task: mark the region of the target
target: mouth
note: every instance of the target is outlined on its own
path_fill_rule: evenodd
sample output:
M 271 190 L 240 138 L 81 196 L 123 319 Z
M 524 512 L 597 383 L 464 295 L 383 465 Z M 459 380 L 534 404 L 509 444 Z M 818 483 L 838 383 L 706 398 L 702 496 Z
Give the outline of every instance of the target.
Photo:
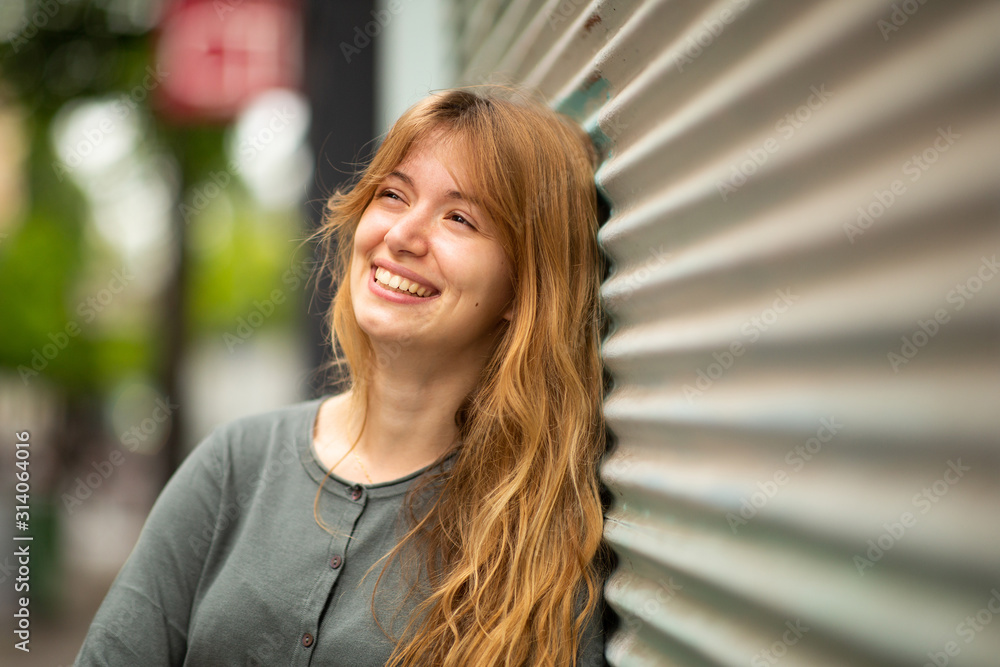
M 437 290 L 429 286 L 411 280 L 378 266 L 374 266 L 373 278 L 382 287 L 392 292 L 409 295 L 420 298 L 428 298 L 438 294 Z

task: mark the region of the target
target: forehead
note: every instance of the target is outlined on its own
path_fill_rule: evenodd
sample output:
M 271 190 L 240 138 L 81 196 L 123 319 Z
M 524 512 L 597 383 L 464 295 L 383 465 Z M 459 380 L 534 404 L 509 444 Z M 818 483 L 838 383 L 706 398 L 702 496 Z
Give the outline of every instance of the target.
M 474 202 L 478 202 L 479 185 L 473 160 L 474 151 L 468 140 L 455 133 L 450 133 L 438 128 L 425 136 L 416 140 L 393 171 L 402 172 L 411 177 L 420 176 L 433 178 L 447 183 L 448 187 L 461 193 L 462 197 Z

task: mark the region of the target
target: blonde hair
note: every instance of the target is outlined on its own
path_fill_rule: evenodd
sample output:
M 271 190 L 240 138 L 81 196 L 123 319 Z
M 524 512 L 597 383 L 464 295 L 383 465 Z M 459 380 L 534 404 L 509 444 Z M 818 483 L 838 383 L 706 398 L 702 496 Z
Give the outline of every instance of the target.
M 461 439 L 450 472 L 425 476 L 409 497 L 411 529 L 389 555 L 383 572 L 404 548 L 417 548 L 428 587 L 414 609 L 390 659 L 389 665 L 574 665 L 585 621 L 599 607 L 603 516 L 596 469 L 605 446 L 601 406 L 603 379 L 599 352 L 601 325 L 598 289 L 603 266 L 596 240 L 598 207 L 593 175 L 597 157 L 587 135 L 576 124 L 514 90 L 481 87 L 435 93 L 412 107 L 394 124 L 355 186 L 330 198 L 329 214 L 316 237 L 339 286 L 329 314 L 334 341 L 341 349 L 357 409 L 364 411 L 376 358 L 372 345 L 354 318 L 348 274 L 355 229 L 380 184 L 418 142 L 441 129 L 465 150 L 471 196 L 490 216 L 511 266 L 514 286 L 513 317 L 503 327 L 478 383 L 456 415 Z M 415 512 L 415 497 L 432 484 L 440 489 L 430 506 Z

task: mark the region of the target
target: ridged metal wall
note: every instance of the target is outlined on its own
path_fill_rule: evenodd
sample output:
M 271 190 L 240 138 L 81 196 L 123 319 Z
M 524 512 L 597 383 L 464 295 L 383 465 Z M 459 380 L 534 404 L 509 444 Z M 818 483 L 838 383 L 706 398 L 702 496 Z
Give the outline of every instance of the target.
M 605 414 L 618 443 L 601 472 L 615 497 L 605 533 L 621 560 L 605 591 L 621 622 L 606 651 L 611 665 L 1000 666 L 1000 137 L 1000 3 L 946 0 L 552 2 L 484 0 L 455 4 L 464 83 L 506 79 L 539 88 L 560 109 L 580 119 L 607 155 L 596 177 L 613 210 L 599 237 L 615 268 L 602 290 L 615 325 L 603 348 L 614 383 Z

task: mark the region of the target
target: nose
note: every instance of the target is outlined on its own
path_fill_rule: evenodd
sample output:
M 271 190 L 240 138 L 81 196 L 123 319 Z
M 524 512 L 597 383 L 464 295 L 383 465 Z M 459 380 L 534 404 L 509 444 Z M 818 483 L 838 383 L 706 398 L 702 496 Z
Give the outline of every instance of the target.
M 429 244 L 428 234 L 430 230 L 432 212 L 422 210 L 421 206 L 410 209 L 396 219 L 386 232 L 384 240 L 389 250 L 395 254 L 408 254 L 420 256 L 427 252 Z

